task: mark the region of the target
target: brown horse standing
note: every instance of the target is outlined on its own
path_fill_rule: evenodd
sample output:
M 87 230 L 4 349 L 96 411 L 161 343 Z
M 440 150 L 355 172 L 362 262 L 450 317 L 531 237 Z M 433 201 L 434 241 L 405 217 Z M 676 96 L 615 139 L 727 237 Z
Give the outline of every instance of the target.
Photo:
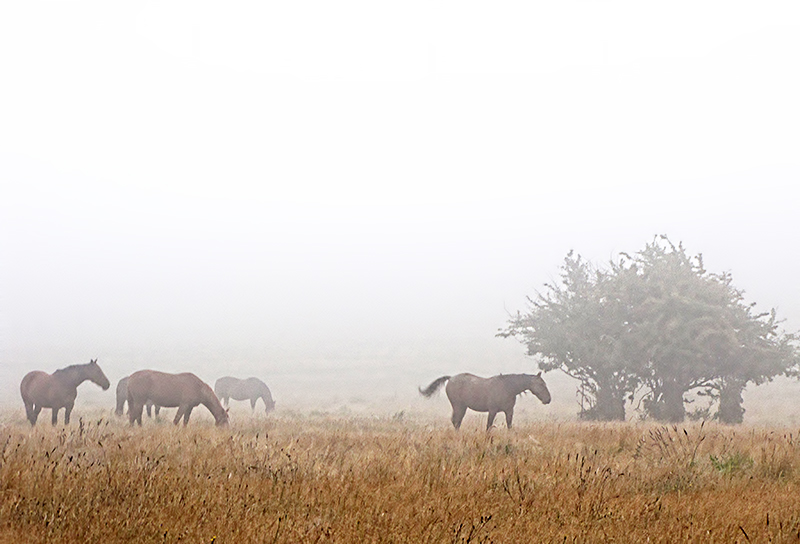
M 233 377 L 227 376 L 218 379 L 215 383 L 214 390 L 218 398 L 228 407 L 230 398 L 237 400 L 250 400 L 251 409 L 254 410 L 256 403 L 259 398 L 263 399 L 267 414 L 275 408 L 275 403 L 268 387 L 264 382 L 257 378 L 253 377 L 245 379 L 240 379 Z
M 120 378 L 116 388 L 116 404 L 115 415 L 119 416 L 123 415 L 125 403 L 127 402 L 128 392 L 128 383 L 129 377 Z M 152 409 L 154 405 L 152 401 L 147 401 L 145 405 L 148 417 L 152 417 Z M 157 418 L 161 407 L 155 404 L 155 414 Z
M 418 389 L 423 396 L 430 397 L 447 381 L 446 393 L 453 409 L 452 422 L 455 428 L 459 429 L 467 408 L 480 412 L 488 412 L 487 430 L 490 429 L 498 412 L 504 412 L 508 429 L 512 426 L 513 413 L 517 395 L 528 389 L 541 400 L 544 405 L 551 401 L 551 395 L 539 371 L 538 375 L 519 374 L 499 375 L 484 379 L 468 373 L 463 373 L 452 377 L 444 376 L 434 381 L 425 389 Z
M 97 363 L 96 359 L 87 364 L 79 365 L 74 365 L 58 370 L 51 374 L 41 371 L 33 371 L 27 374 L 23 379 L 20 386 L 21 395 L 25 406 L 27 418 L 34 426 L 42 408 L 52 408 L 52 424 L 56 425 L 58 412 L 61 408 L 65 409 L 64 423 L 68 424 L 77 394 L 77 387 L 86 380 L 90 380 L 106 390 L 110 387 L 109 381 Z
M 209 386 L 194 374 L 190 373 L 170 374 L 152 370 L 141 370 L 130 375 L 128 382 L 129 421 L 132 426 L 137 421 L 142 426 L 142 412 L 145 404 L 150 401 L 159 406 L 166 407 L 179 407 L 173 422 L 176 426 L 182 417 L 186 426 L 193 408 L 200 404 L 206 406 L 215 418 L 217 426 L 228 425 L 228 415 L 216 396 Z

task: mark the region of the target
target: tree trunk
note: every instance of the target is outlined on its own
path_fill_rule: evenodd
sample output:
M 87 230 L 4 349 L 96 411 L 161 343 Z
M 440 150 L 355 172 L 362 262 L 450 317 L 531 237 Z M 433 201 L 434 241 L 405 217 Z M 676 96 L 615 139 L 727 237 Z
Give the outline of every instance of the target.
M 598 386 L 594 406 L 589 410 L 582 413 L 581 416 L 583 419 L 599 421 L 625 421 L 624 395 L 620 392 L 609 387 Z
M 719 422 L 727 424 L 739 424 L 743 422 L 743 415 L 745 411 L 742 405 L 743 401 L 742 394 L 745 384 L 738 380 L 729 379 L 725 381 L 720 389 L 718 416 Z
M 679 383 L 663 383 L 659 391 L 654 392 L 656 399 L 648 408 L 649 415 L 660 421 L 675 423 L 683 422 L 686 415 L 683 396 L 684 389 Z
M 624 396 L 618 391 L 607 388 L 602 388 L 598 390 L 597 406 L 599 419 L 603 421 L 625 421 Z
M 671 384 L 664 392 L 664 406 L 663 415 L 665 420 L 672 423 L 684 422 L 686 413 L 685 410 L 683 395 L 684 391 L 678 384 Z

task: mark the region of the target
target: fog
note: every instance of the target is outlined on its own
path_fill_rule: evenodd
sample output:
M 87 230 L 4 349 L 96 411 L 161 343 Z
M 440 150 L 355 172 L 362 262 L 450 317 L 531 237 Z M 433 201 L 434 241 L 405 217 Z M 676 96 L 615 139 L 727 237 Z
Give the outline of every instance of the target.
M 733 272 L 734 282 L 761 309 L 777 308 L 787 330 L 800 330 L 800 260 L 797 255 L 800 124 L 800 18 L 792 2 L 755 6 L 565 2 L 550 7 L 449 2 L 381 6 L 367 2 L 215 5 L 184 2 L 146 2 L 129 5 L 27 2 L 0 8 L 0 328 L 0 404 L 21 408 L 17 384 L 29 369 L 48 371 L 97 358 L 112 382 L 139 368 L 194 372 L 210 382 L 224 374 L 259 376 L 271 386 L 279 408 L 341 407 L 371 400 L 393 410 L 418 402 L 415 388 L 445 374 L 537 371 L 521 344 L 494 335 L 547 282 L 557 277 L 559 264 L 570 249 L 601 265 L 622 251 L 635 252 L 660 233 L 704 256 L 708 270 Z M 551 373 L 556 389 L 552 408 L 528 404 L 533 414 L 575 413 L 574 385 Z M 113 395 L 84 384 L 79 395 L 111 405 Z M 800 383 L 788 387 L 787 411 L 800 397 Z

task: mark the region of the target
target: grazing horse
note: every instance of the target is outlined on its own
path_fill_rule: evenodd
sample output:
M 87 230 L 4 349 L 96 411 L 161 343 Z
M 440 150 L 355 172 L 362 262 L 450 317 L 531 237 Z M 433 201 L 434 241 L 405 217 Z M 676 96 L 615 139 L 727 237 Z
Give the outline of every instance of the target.
M 127 402 L 128 392 L 128 383 L 129 377 L 123 377 L 118 383 L 116 390 L 116 404 L 115 415 L 119 416 L 123 415 L 125 403 Z M 154 405 L 153 402 L 148 400 L 145 405 L 148 417 L 152 417 L 152 409 Z M 155 404 L 155 414 L 157 418 L 161 407 Z
M 131 426 L 137 421 L 142 426 L 142 412 L 145 404 L 150 401 L 158 406 L 167 407 L 179 407 L 173 422 L 176 426 L 182 417 L 186 426 L 193 408 L 200 404 L 204 405 L 214 416 L 217 426 L 228 426 L 228 415 L 211 388 L 197 376 L 191 373 L 170 374 L 152 370 L 141 370 L 130 375 L 128 381 L 128 391 L 129 419 Z
M 65 408 L 64 423 L 68 424 L 77 394 L 77 387 L 86 380 L 90 380 L 106 390 L 110 387 L 109 381 L 97 363 L 96 359 L 86 364 L 73 365 L 56 371 L 51 374 L 41 371 L 32 371 L 25 376 L 20 385 L 20 391 L 25 406 L 27 418 L 33 427 L 36 423 L 38 416 L 42 408 L 52 408 L 52 424 L 56 426 L 58 412 L 61 408 Z
M 551 401 L 551 395 L 539 371 L 537 375 L 521 374 L 498 375 L 488 378 L 482 378 L 465 372 L 454 376 L 444 376 L 434 381 L 425 389 L 418 389 L 423 396 L 430 397 L 447 381 L 446 392 L 453 411 L 451 420 L 455 428 L 459 429 L 467 408 L 480 412 L 488 412 L 487 430 L 491 428 L 497 412 L 505 412 L 507 427 L 511 428 L 516 396 L 528 389 L 546 405 Z
M 270 389 L 264 382 L 257 378 L 253 377 L 245 379 L 240 379 L 233 377 L 226 376 L 218 379 L 215 383 L 214 390 L 217 396 L 224 404 L 227 408 L 230 398 L 237 400 L 250 400 L 251 408 L 253 411 L 259 398 L 263 399 L 267 414 L 275 408 L 275 403 L 271 395 Z

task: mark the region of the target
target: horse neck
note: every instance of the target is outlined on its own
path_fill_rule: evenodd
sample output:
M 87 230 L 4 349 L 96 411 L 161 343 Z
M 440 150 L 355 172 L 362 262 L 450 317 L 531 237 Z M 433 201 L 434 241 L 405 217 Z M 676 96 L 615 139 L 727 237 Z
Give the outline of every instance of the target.
M 218 419 L 222 414 L 225 411 L 215 393 L 211 390 L 210 386 L 202 389 L 201 397 L 202 395 L 201 403 L 206 406 L 215 418 Z
M 82 383 L 88 379 L 89 379 L 86 373 L 83 365 L 76 365 L 58 370 L 53 374 L 68 384 L 76 388 Z
M 530 386 L 530 377 L 524 374 L 515 374 L 513 375 L 508 375 L 504 376 L 508 390 L 517 395 L 528 389 Z

